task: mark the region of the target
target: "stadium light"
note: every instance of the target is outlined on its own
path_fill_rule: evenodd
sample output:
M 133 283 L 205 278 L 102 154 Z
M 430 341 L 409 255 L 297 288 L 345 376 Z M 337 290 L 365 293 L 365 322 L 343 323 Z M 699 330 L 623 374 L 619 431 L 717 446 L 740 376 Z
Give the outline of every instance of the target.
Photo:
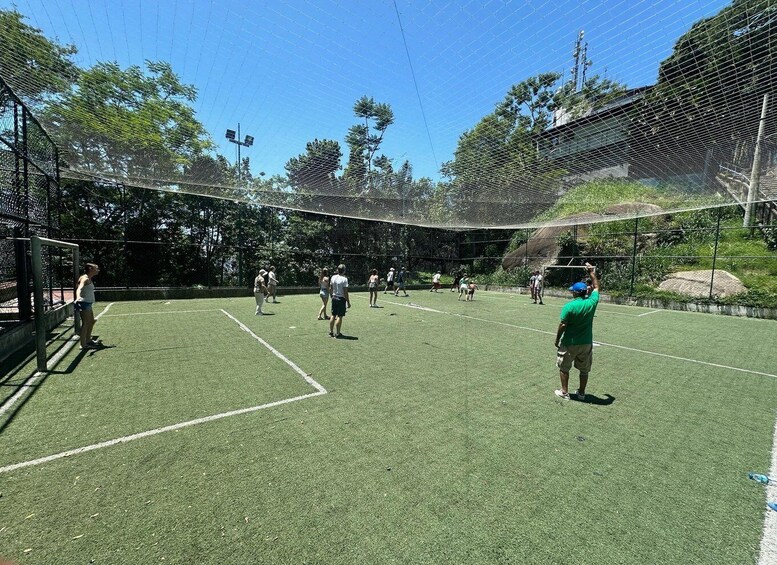
M 240 123 L 238 123 L 237 131 L 229 129 L 226 130 L 226 139 L 231 142 L 237 145 L 237 162 L 238 184 L 241 185 L 241 153 L 240 151 L 241 147 L 249 147 L 253 145 L 254 137 L 246 134 L 244 141 L 240 141 Z

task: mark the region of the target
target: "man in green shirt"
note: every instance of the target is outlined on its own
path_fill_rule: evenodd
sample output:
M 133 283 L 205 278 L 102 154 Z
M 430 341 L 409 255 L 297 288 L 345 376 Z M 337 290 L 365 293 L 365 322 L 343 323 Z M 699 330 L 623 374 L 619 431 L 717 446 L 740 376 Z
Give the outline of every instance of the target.
M 592 333 L 593 320 L 599 300 L 599 282 L 592 265 L 586 262 L 586 268 L 592 280 L 593 290 L 586 299 L 588 289 L 586 283 L 580 282 L 574 284 L 568 289 L 572 292 L 573 300 L 565 305 L 561 312 L 555 343 L 557 350 L 557 365 L 560 371 L 561 388 L 555 391 L 556 395 L 568 401 L 570 397 L 568 389 L 569 372 L 573 364 L 579 372 L 580 384 L 575 394 L 579 400 L 585 400 L 585 392 L 592 361 L 593 340 Z

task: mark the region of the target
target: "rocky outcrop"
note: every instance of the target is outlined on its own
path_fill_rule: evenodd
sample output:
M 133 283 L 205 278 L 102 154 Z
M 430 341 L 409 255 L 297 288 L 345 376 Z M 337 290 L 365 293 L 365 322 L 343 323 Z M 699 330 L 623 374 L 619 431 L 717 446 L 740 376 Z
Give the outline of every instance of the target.
M 556 242 L 557 237 L 561 234 L 572 229 L 572 225 L 578 224 L 578 237 L 583 236 L 589 222 L 602 218 L 602 215 L 591 213 L 582 213 L 563 219 L 570 225 L 555 225 L 539 228 L 532 233 L 528 242 L 506 255 L 503 259 L 502 266 L 505 271 L 517 267 L 526 266 L 533 269 L 540 268 L 544 265 L 554 264 L 561 250 Z
M 710 286 L 712 282 L 712 297 L 723 297 L 738 294 L 746 291 L 747 289 L 738 278 L 723 270 L 715 270 L 713 278 L 711 270 L 698 270 L 673 273 L 659 285 L 659 289 L 691 297 L 710 297 Z
M 582 239 L 587 233 L 588 224 L 612 216 L 624 216 L 647 215 L 659 213 L 663 210 L 658 205 L 636 202 L 628 202 L 613 205 L 607 208 L 603 214 L 591 213 L 581 213 L 558 220 L 564 225 L 551 225 L 540 228 L 533 232 L 528 242 L 503 257 L 502 266 L 504 270 L 525 266 L 533 269 L 556 263 L 560 250 L 556 242 L 557 237 L 561 234 L 572 229 L 573 224 L 578 226 L 577 236 Z

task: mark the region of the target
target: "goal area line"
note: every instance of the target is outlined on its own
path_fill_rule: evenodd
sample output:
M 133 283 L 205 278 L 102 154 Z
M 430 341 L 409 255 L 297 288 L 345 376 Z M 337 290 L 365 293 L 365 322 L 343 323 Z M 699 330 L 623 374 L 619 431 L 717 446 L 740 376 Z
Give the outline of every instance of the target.
M 326 389 L 285 356 L 232 315 L 220 308 L 223 314 L 235 322 L 241 330 L 246 332 L 288 365 L 310 385 L 314 388 L 315 392 L 275 401 L 259 405 L 233 410 L 165 426 L 77 448 L 22 462 L 0 467 L 0 475 L 20 469 L 39 465 L 65 458 L 165 433 L 227 418 L 250 413 L 328 394 Z M 29 387 L 33 383 L 25 383 L 25 389 Z M 105 313 L 112 304 L 110 304 L 101 314 Z M 35 378 L 41 377 L 41 373 L 36 373 Z

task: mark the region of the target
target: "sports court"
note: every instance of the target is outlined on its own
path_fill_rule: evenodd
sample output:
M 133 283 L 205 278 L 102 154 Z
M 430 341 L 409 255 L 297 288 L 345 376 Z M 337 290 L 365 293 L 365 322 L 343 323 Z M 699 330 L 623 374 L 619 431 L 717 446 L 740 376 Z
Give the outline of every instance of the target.
M 770 562 L 760 548 L 766 508 L 763 488 L 747 479 L 747 471 L 768 472 L 772 461 L 777 376 L 772 321 L 600 304 L 594 326 L 594 363 L 586 402 L 564 401 L 552 395 L 558 383 L 553 342 L 562 299 L 546 297 L 546 306 L 533 305 L 527 296 L 478 291 L 473 302 L 456 301 L 454 293 L 412 292 L 408 298 L 379 294 L 378 309 L 368 308 L 367 293 L 355 293 L 342 330 L 350 339 L 328 338 L 328 322 L 315 320 L 319 304 L 315 295 L 286 296 L 264 308 L 270 315 L 255 317 L 252 298 L 98 303 L 96 332 L 106 347 L 81 353 L 76 346 L 49 372 L 30 383 L 35 359 L 3 371 L 0 467 L 5 552 L 37 562 L 164 563 L 373 563 L 378 562 L 449 563 L 741 563 Z M 69 335 L 67 322 L 49 345 L 50 357 Z

